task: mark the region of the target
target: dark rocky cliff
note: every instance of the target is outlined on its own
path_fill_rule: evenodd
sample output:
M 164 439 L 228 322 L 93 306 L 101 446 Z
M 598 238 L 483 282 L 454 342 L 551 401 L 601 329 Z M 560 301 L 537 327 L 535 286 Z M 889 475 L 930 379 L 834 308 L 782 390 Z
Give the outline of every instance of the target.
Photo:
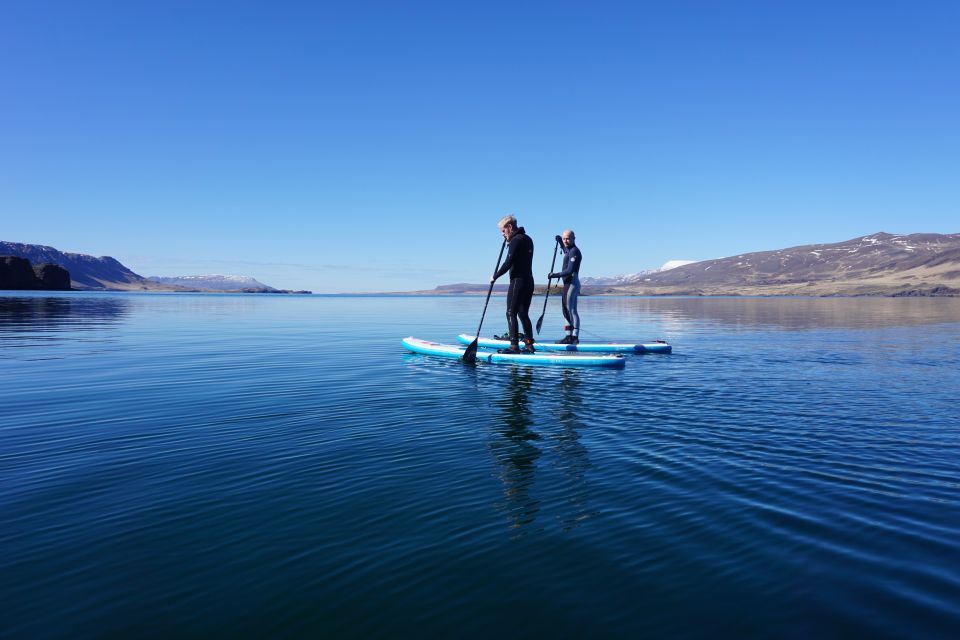
M 115 259 L 107 256 L 97 257 L 84 254 L 63 252 L 49 246 L 0 241 L 0 256 L 8 255 L 27 260 L 36 265 L 47 263 L 47 267 L 37 266 L 36 275 L 47 289 L 105 290 L 118 291 L 178 291 L 260 293 L 311 293 L 308 291 L 292 291 L 270 287 L 251 278 L 227 275 L 148 279 L 137 274 Z M 18 281 L 26 282 L 30 279 L 20 265 Z M 20 287 L 21 288 L 42 288 L 36 286 Z
M 9 255 L 27 259 L 34 264 L 47 263 L 60 266 L 69 272 L 71 279 L 71 287 L 78 289 L 153 288 L 142 276 L 135 273 L 113 258 L 109 257 L 98 257 L 82 254 L 63 252 L 48 246 L 0 241 L 0 255 Z
M 1 256 L 0 261 L 0 289 L 5 290 L 70 290 L 70 275 L 67 270 L 57 265 L 47 263 L 31 266 L 30 261 L 24 258 L 16 256 Z

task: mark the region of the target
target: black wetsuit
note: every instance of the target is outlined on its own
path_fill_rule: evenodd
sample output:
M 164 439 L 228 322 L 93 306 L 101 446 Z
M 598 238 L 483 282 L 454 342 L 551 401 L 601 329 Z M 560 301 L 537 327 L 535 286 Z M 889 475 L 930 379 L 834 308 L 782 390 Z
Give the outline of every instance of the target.
M 511 344 L 518 345 L 518 318 L 528 339 L 532 339 L 533 333 L 532 324 L 529 317 L 529 310 L 534 290 L 534 280 L 532 270 L 532 261 L 534 249 L 533 241 L 525 232 L 524 228 L 520 227 L 508 242 L 508 256 L 494 276 L 498 278 L 509 271 L 510 275 L 510 283 L 507 298 L 507 308 L 506 313 Z

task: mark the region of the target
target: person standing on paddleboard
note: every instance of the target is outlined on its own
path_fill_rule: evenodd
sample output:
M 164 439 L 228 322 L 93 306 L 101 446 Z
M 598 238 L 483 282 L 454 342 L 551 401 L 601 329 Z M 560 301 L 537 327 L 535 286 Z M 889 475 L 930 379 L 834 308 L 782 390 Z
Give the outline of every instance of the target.
M 508 244 L 508 256 L 498 270 L 491 278 L 491 283 L 509 271 L 510 283 L 508 291 L 506 312 L 510 343 L 509 349 L 499 350 L 503 353 L 520 353 L 518 330 L 518 317 L 525 335 L 525 347 L 522 352 L 533 353 L 533 327 L 528 314 L 534 290 L 534 280 L 532 270 L 532 262 L 535 244 L 522 227 L 518 227 L 516 218 L 512 215 L 507 215 L 499 221 L 498 225 L 505 240 Z
M 558 278 L 563 280 L 562 305 L 562 312 L 567 324 L 565 328 L 567 335 L 557 342 L 564 344 L 579 344 L 580 320 L 577 308 L 577 301 L 581 287 L 579 273 L 582 257 L 580 250 L 576 245 L 574 232 L 569 229 L 554 238 L 561 245 L 564 256 L 562 270 L 548 275 L 548 279 Z

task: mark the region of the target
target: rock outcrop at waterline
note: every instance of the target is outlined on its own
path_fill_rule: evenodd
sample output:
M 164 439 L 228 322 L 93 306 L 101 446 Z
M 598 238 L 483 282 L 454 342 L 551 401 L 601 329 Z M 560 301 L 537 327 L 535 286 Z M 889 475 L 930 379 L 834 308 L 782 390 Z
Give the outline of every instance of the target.
M 28 259 L 15 256 L 0 256 L 0 290 L 71 290 L 69 271 L 55 264 L 43 263 L 33 266 Z

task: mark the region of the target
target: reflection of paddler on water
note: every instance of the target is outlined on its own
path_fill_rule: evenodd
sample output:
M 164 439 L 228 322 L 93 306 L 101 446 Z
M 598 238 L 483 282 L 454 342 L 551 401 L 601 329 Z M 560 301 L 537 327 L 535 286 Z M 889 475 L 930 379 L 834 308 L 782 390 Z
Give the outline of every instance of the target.
M 511 367 L 508 387 L 504 395 L 493 402 L 500 409 L 501 422 L 494 427 L 489 448 L 499 467 L 499 478 L 503 484 L 504 498 L 502 506 L 509 518 L 512 528 L 521 528 L 532 523 L 544 508 L 553 510 L 564 529 L 570 530 L 588 517 L 586 473 L 590 466 L 586 449 L 580 441 L 582 398 L 579 388 L 582 383 L 580 370 L 565 370 L 560 378 L 560 398 L 545 390 L 547 386 L 555 388 L 556 377 L 543 378 L 543 372 L 521 367 Z M 545 410 L 537 413 L 547 420 L 540 430 L 543 436 L 534 430 L 534 413 L 530 406 L 530 396 L 539 392 Z M 537 467 L 544 453 L 555 459 L 538 471 Z M 531 493 L 538 473 L 540 490 L 536 497 Z
M 514 527 L 521 527 L 533 522 L 539 509 L 539 501 L 531 497 L 530 490 L 534 479 L 536 462 L 542 453 L 533 441 L 539 440 L 539 436 L 530 429 L 534 421 L 529 406 L 529 393 L 533 386 L 533 370 L 522 367 L 510 367 L 510 382 L 505 396 L 493 402 L 501 410 L 502 422 L 494 427 L 494 436 L 489 444 L 490 450 L 500 467 L 500 478 L 504 487 L 504 507 Z
M 559 516 L 565 530 L 572 529 L 592 515 L 588 510 L 588 491 L 586 481 L 586 472 L 591 467 L 587 454 L 587 450 L 581 442 L 580 429 L 582 425 L 579 417 L 583 409 L 583 399 L 579 390 L 582 383 L 580 370 L 563 370 L 560 383 L 561 391 L 558 400 L 558 406 L 555 412 L 561 428 L 556 437 L 556 446 L 560 468 L 564 473 L 569 483 L 564 492 L 564 504 L 567 508 Z

